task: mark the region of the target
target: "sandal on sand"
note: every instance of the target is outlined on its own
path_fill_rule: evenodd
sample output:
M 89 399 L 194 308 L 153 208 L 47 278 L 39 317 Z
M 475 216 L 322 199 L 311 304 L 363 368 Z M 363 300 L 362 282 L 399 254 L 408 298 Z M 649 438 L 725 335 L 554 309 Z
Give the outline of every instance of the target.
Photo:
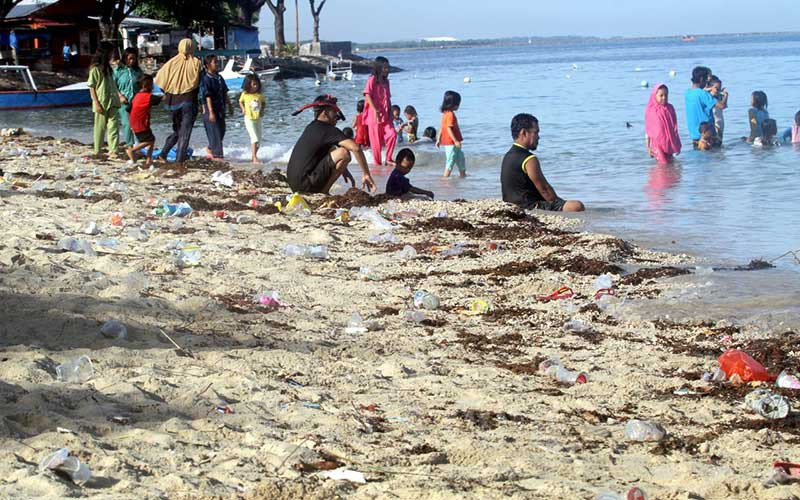
M 596 291 L 595 296 L 594 295 L 595 300 L 599 300 L 603 295 L 614 296 L 616 295 L 616 291 L 612 288 L 603 288 Z

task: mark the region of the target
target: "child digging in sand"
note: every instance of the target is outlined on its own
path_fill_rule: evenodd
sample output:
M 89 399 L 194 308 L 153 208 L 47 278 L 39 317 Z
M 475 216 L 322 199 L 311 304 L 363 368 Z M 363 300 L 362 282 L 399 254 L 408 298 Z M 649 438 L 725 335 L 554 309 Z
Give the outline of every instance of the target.
M 152 156 L 155 138 L 150 126 L 150 115 L 152 106 L 157 105 L 161 102 L 161 96 L 152 96 L 153 84 L 153 77 L 150 75 L 143 75 L 139 80 L 138 84 L 140 91 L 133 96 L 129 122 L 130 126 L 135 138 L 136 145 L 130 145 L 127 149 L 127 154 L 131 165 L 135 163 L 135 154 L 145 148 L 147 148 L 145 167 L 149 167 L 152 163 Z
M 408 148 L 404 148 L 397 153 L 396 160 L 396 167 L 390 175 L 387 181 L 386 188 L 386 194 L 393 196 L 402 196 L 408 193 L 418 194 L 427 196 L 432 199 L 434 198 L 434 193 L 430 191 L 414 187 L 406 177 L 413 168 L 415 161 L 415 154 Z

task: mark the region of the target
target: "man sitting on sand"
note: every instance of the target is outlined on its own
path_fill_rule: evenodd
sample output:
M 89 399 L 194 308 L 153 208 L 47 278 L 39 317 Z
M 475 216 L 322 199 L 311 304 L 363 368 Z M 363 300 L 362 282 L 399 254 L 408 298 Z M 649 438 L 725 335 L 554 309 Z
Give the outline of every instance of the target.
M 522 113 L 513 117 L 511 124 L 511 132 L 514 142 L 511 148 L 504 157 L 501 169 L 501 181 L 503 201 L 515 204 L 525 209 L 538 209 L 543 210 L 577 212 L 586 210 L 583 203 L 575 200 L 566 201 L 558 197 L 556 193 L 545 177 L 541 169 L 539 160 L 533 152 L 537 149 L 539 138 L 539 128 L 538 119 L 530 114 Z
M 362 171 L 362 187 L 374 192 L 377 188 L 371 176 L 366 159 L 361 148 L 353 139 L 349 139 L 335 126 L 338 121 L 346 119 L 336 104 L 336 98 L 329 95 L 319 95 L 314 102 L 299 109 L 293 115 L 298 114 L 305 109 L 313 108 L 315 119 L 305 129 L 292 151 L 287 167 L 287 177 L 289 185 L 295 192 L 310 193 L 327 193 L 335 181 L 342 175 L 356 185 L 346 168 L 354 154 Z

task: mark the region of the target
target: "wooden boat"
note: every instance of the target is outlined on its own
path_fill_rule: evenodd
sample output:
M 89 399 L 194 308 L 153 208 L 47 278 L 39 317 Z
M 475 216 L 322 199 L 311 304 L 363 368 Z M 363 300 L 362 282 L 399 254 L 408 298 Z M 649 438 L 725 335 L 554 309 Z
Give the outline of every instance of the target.
M 88 87 L 85 82 L 49 90 L 38 90 L 28 66 L 18 65 L 0 65 L 0 72 L 7 71 L 19 72 L 25 85 L 26 90 L 0 91 L 0 110 L 26 110 L 89 106 L 92 102 Z

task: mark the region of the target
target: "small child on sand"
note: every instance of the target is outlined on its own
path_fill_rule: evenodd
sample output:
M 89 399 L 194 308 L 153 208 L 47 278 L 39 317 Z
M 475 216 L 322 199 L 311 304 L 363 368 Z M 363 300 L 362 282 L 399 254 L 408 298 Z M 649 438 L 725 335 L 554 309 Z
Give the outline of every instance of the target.
M 396 166 L 388 178 L 386 186 L 386 194 L 393 196 L 402 196 L 408 193 L 419 194 L 434 198 L 434 193 L 430 191 L 414 187 L 406 177 L 413 168 L 415 161 L 415 156 L 411 149 L 405 148 L 397 152 L 396 161 Z
M 404 110 L 404 114 L 406 121 L 403 125 L 402 131 L 403 129 L 407 135 L 409 144 L 417 141 L 417 135 L 419 123 L 419 119 L 416 110 L 413 106 L 409 105 Z
M 240 106 L 244 115 L 244 123 L 250 139 L 251 145 L 251 159 L 252 163 L 256 164 L 260 163 L 257 157 L 257 153 L 262 139 L 262 120 L 266 104 L 266 100 L 261 90 L 262 86 L 260 78 L 254 74 L 248 74 L 245 78 L 242 88 L 243 90 L 239 100 Z
M 440 108 L 442 113 L 441 129 L 435 146 L 445 145 L 446 161 L 443 177 L 448 178 L 452 171 L 453 167 L 457 167 L 461 178 L 466 177 L 466 167 L 465 158 L 462 149 L 462 137 L 455 111 L 459 109 L 461 101 L 461 95 L 454 91 L 446 91 L 443 98 L 443 102 Z
M 701 137 L 697 143 L 697 149 L 703 151 L 707 151 L 713 149 L 715 144 L 714 125 L 709 122 L 701 122 L 699 128 L 699 130 Z
M 130 126 L 135 138 L 136 144 L 127 148 L 127 154 L 131 165 L 135 163 L 135 158 L 134 154 L 148 147 L 146 159 L 145 167 L 152 165 L 152 156 L 155 140 L 155 138 L 150 126 L 150 115 L 152 106 L 160 104 L 162 96 L 152 96 L 153 84 L 153 77 L 150 75 L 143 75 L 139 80 L 138 84 L 140 88 L 139 92 L 135 94 L 131 102 L 130 121 Z

